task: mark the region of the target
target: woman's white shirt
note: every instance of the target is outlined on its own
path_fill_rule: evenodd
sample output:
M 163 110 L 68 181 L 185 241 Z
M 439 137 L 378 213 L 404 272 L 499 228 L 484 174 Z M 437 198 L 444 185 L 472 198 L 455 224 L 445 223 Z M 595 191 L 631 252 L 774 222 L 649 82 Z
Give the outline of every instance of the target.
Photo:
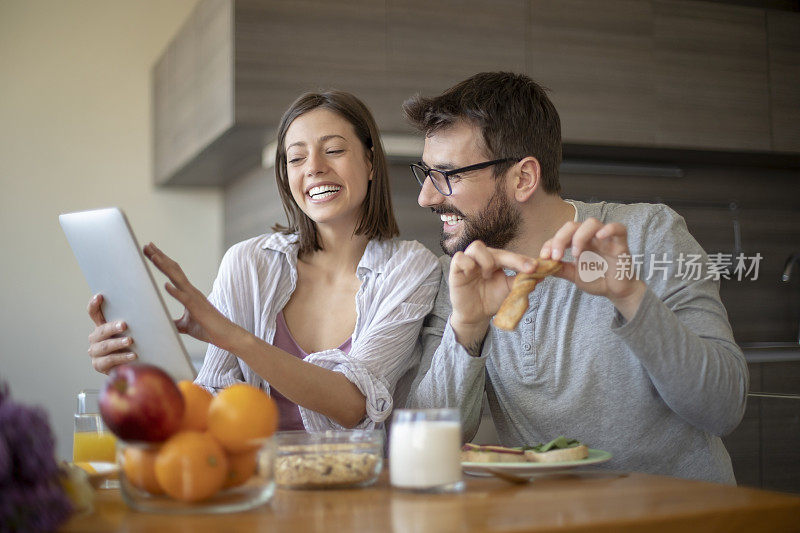
M 366 417 L 357 427 L 372 428 L 384 421 L 392 411 L 392 395 L 398 380 L 408 369 L 417 364 L 414 349 L 423 320 L 432 307 L 440 282 L 440 265 L 433 253 L 417 242 L 392 239 L 385 241 L 370 240 L 357 267 L 357 276 L 362 283 L 355 300 L 357 316 L 349 354 L 335 348 L 309 354 L 304 361 L 344 374 L 366 397 Z M 246 240 L 231 247 L 224 256 L 209 298 L 212 304 L 230 320 L 267 342 L 272 343 L 275 333 L 277 316 L 291 297 L 297 282 L 298 236 L 293 234 L 272 233 Z M 215 391 L 239 382 L 245 382 L 269 392 L 270 385 L 243 361 L 230 353 L 210 343 L 204 362 L 195 382 Z M 342 429 L 340 425 L 324 415 L 300 406 L 301 416 L 306 430 Z

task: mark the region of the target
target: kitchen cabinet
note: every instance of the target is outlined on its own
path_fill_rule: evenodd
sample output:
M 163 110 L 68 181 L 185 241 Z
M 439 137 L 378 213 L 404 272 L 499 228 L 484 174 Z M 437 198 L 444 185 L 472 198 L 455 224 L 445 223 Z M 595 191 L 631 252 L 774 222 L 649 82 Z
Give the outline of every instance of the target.
M 759 398 L 761 419 L 762 487 L 776 490 L 800 492 L 800 417 L 800 361 L 762 363 L 762 391 L 793 396 L 784 398 L 769 397 Z
M 222 185 L 259 166 L 261 149 L 272 137 L 284 110 L 303 91 L 336 88 L 356 93 L 371 108 L 382 132 L 412 132 L 402 117 L 401 103 L 416 92 L 433 95 L 476 72 L 506 70 L 527 73 L 548 88 L 561 116 L 563 138 L 566 145 L 703 150 L 767 154 L 777 151 L 800 154 L 800 83 L 799 14 L 723 3 L 688 0 L 504 0 L 489 3 L 478 0 L 430 2 L 419 0 L 374 2 L 370 0 L 202 0 L 153 69 L 154 123 L 154 170 L 156 184 Z
M 262 148 L 274 134 L 284 110 L 304 91 L 334 88 L 356 92 L 374 111 L 378 119 L 400 115 L 399 102 L 388 106 L 386 93 L 389 82 L 386 76 L 385 5 L 364 0 L 310 1 L 202 0 L 153 69 L 155 128 L 154 169 L 156 183 L 174 185 L 222 185 L 260 165 Z
M 767 22 L 770 88 L 772 134 L 772 147 L 775 151 L 800 153 L 800 80 L 800 13 L 792 13 L 767 11 Z
M 401 103 L 414 94 L 434 95 L 480 71 L 525 71 L 525 43 L 528 8 L 527 0 L 505 0 L 490 2 L 479 0 L 449 0 L 433 2 L 425 0 L 387 0 L 388 70 L 394 86 L 390 89 L 393 101 L 388 104 L 398 109 L 397 117 L 380 126 L 389 131 L 411 131 L 399 112 Z
M 235 22 L 235 85 L 237 122 L 261 125 L 273 133 L 284 111 L 301 92 L 334 88 L 355 92 L 372 108 L 385 112 L 386 105 L 381 98 L 388 85 L 386 77 L 386 47 L 385 30 L 386 8 L 383 3 L 366 0 L 338 0 L 334 2 L 319 0 L 296 1 L 292 0 L 235 0 L 234 4 Z
M 800 423 L 800 361 L 786 361 L 782 362 L 748 363 L 751 393 L 743 420 L 736 430 L 722 439 L 731 456 L 738 484 L 773 490 L 800 493 Z M 782 395 L 787 397 L 751 395 L 759 393 Z
M 611 0 L 600 2 L 589 0 L 532 0 L 528 35 L 526 73 L 550 89 L 550 95 L 560 115 L 564 140 L 572 143 L 651 145 L 655 144 L 656 104 L 654 79 L 653 30 L 653 8 L 651 2 L 636 0 Z
M 222 142 L 236 124 L 233 112 L 232 15 L 232 2 L 228 0 L 206 0 L 199 3 L 152 70 L 154 123 L 154 171 L 156 183 L 164 183 L 176 176 L 191 174 L 193 179 L 198 179 L 197 162 L 192 163 L 210 144 Z
M 658 120 L 655 126 L 657 146 L 706 149 L 767 151 L 771 149 L 770 134 L 768 77 L 766 55 L 765 11 L 761 9 L 695 1 L 656 0 L 653 4 L 654 20 L 655 74 L 658 112 Z

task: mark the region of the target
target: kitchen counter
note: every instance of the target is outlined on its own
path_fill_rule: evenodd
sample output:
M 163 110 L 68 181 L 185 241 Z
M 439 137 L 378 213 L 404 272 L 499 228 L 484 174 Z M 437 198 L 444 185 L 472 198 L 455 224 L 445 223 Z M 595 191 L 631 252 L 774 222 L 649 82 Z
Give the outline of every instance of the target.
M 511 484 L 498 479 L 466 476 L 466 490 L 459 494 L 428 495 L 395 491 L 388 484 L 388 474 L 385 469 L 376 485 L 365 489 L 317 491 L 277 490 L 270 504 L 249 512 L 218 515 L 160 515 L 135 512 L 126 507 L 117 490 L 98 491 L 93 514 L 72 519 L 62 530 L 77 532 L 123 531 L 130 532 L 162 530 L 198 533 L 225 531 L 320 531 L 342 533 L 352 531 L 443 533 L 450 531 L 591 531 L 595 532 L 640 531 L 654 532 L 683 530 L 698 531 L 797 531 L 800 514 L 800 496 L 636 473 L 629 474 L 595 470 L 544 476 L 524 485 Z

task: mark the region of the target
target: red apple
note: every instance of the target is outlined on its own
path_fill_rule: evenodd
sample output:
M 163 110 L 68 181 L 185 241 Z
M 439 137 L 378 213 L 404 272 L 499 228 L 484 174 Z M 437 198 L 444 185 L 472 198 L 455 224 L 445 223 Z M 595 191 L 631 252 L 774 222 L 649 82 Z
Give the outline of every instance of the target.
M 99 398 L 100 413 L 106 426 L 118 437 L 127 441 L 162 442 L 177 431 L 181 423 L 185 406 L 182 394 L 172 378 L 161 369 L 153 365 L 135 363 L 117 366 L 112 370 Z

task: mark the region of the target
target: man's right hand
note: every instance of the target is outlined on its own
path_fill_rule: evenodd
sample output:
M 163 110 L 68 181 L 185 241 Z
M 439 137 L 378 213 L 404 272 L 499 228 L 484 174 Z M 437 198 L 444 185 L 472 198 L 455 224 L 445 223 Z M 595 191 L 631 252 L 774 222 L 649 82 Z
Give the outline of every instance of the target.
M 131 337 L 125 336 L 113 337 L 122 333 L 128 328 L 124 321 L 119 321 L 107 323 L 101 308 L 104 296 L 97 294 L 90 300 L 87 310 L 90 317 L 97 327 L 89 336 L 89 348 L 88 352 L 91 359 L 93 368 L 97 371 L 106 374 L 114 367 L 135 360 L 137 356 L 129 348 L 133 341 Z
M 452 258 L 449 274 L 449 288 L 452 311 L 450 322 L 456 336 L 456 340 L 473 356 L 478 356 L 491 319 L 497 312 L 503 301 L 510 291 L 514 278 L 506 275 L 503 268 L 531 274 L 536 268 L 536 260 L 528 257 L 505 250 L 490 248 L 480 241 L 474 241 L 462 252 L 457 252 Z

